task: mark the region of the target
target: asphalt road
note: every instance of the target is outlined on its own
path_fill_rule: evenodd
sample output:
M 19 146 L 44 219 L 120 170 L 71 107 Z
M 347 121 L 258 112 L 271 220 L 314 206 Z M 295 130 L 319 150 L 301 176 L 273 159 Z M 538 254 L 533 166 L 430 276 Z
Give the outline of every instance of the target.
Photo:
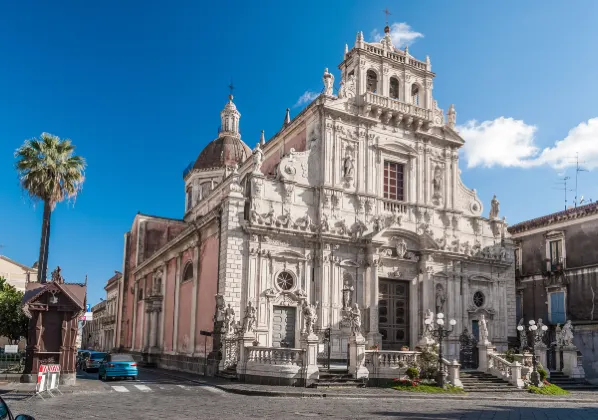
M 283 419 L 318 418 L 353 419 L 357 418 L 378 419 L 453 419 L 536 420 L 540 419 L 555 420 L 598 420 L 598 404 L 579 404 L 559 402 L 486 402 L 471 400 L 460 401 L 437 400 L 432 396 L 426 396 L 419 400 L 397 398 L 387 399 L 341 399 L 281 398 L 246 396 L 230 394 L 212 387 L 163 376 L 150 371 L 142 371 L 138 381 L 110 381 L 103 384 L 88 382 L 103 391 L 67 394 L 43 401 L 36 397 L 26 400 L 16 395 L 8 395 L 6 399 L 14 414 L 26 413 L 34 416 L 36 420 L 89 419 L 224 419 L 231 420 L 251 418 Z M 97 374 L 84 375 L 91 381 L 97 381 Z

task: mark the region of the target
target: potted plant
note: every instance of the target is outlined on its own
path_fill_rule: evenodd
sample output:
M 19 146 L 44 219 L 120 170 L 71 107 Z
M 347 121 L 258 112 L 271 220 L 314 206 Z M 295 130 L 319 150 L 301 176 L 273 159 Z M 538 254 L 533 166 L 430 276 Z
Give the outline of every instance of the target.
M 402 346 L 401 349 L 401 351 L 408 351 L 410 350 L 408 346 Z

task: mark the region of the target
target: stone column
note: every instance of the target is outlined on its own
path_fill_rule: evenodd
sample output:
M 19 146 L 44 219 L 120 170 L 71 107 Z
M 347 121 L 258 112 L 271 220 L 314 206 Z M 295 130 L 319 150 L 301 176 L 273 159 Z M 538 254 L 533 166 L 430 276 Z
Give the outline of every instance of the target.
M 372 346 L 381 344 L 381 335 L 379 332 L 379 317 L 378 319 L 379 291 L 378 266 L 379 261 L 375 260 L 369 271 L 370 273 L 370 290 L 369 327 L 369 331 L 367 335 L 369 345 Z
M 135 345 L 137 330 L 136 326 L 137 324 L 138 300 L 137 302 L 138 290 L 138 283 L 139 282 L 135 281 L 134 288 L 134 294 L 132 307 L 133 313 L 132 326 L 131 345 L 131 349 L 135 350 Z
M 511 369 L 512 376 L 510 381 L 511 383 L 519 388 L 523 388 L 524 384 L 522 377 L 522 365 L 517 361 L 515 361 L 512 366 Z
M 245 371 L 247 364 L 247 358 L 248 354 L 247 347 L 253 346 L 253 342 L 255 339 L 254 333 L 244 333 L 239 340 L 238 344 L 239 346 L 239 358 L 237 363 L 236 370 L 238 376 L 245 375 Z
M 191 317 L 189 336 L 190 338 L 190 346 L 189 353 L 193 354 L 193 353 L 197 352 L 196 348 L 197 340 L 196 328 L 197 314 L 197 295 L 199 275 L 200 264 L 199 257 L 201 244 L 198 240 L 198 244 L 194 247 L 193 264 L 193 271 L 194 277 L 193 277 Z
M 463 388 L 463 384 L 460 380 L 460 367 L 461 365 L 456 361 L 458 360 L 453 360 L 453 362 L 448 365 L 448 379 L 450 384 L 456 387 L 458 387 Z
M 349 374 L 353 376 L 355 379 L 368 378 L 369 372 L 365 366 L 365 349 L 366 341 L 361 334 L 352 334 L 349 343 Z
M 182 252 L 179 252 L 176 258 L 176 264 L 174 280 L 174 290 L 175 296 L 174 309 L 174 313 L 173 315 L 174 319 L 172 349 L 173 353 L 177 353 L 178 349 L 178 329 L 179 307 L 180 286 L 182 274 L 181 272 L 182 270 L 181 263 L 182 265 Z
M 311 333 L 310 335 L 301 337 L 301 348 L 306 350 L 303 362 L 304 376 L 306 381 L 305 386 L 308 387 L 315 383 L 319 380 L 319 369 L 317 363 L 317 356 L 319 339 L 315 334 Z
M 161 309 L 158 313 L 159 324 L 159 330 L 158 347 L 163 350 L 164 348 L 164 343 L 165 317 L 161 313 Z M 166 295 L 166 286 L 168 279 L 168 261 L 166 261 L 163 270 L 163 275 L 161 285 L 161 289 L 160 293 L 163 300 Z

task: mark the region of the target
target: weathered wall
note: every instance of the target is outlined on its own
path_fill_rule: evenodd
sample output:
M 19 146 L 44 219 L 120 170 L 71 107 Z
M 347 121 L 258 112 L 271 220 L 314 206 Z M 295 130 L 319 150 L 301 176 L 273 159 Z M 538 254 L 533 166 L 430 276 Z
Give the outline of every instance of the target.
M 583 366 L 585 373 L 586 379 L 598 385 L 598 325 L 593 325 L 579 325 L 575 327 L 574 334 L 574 344 L 576 345 L 583 356 Z
M 546 250 L 544 234 L 541 232 L 528 236 L 521 240 L 520 244 L 522 260 L 521 261 L 521 275 L 525 276 L 526 275 L 540 274 L 541 272 L 546 270 L 546 265 L 545 261 L 546 257 Z
M 578 224 L 564 228 L 566 240 L 567 256 L 567 268 L 581 267 L 593 264 L 598 264 L 598 219 L 585 221 Z
M 213 327 L 213 319 L 215 304 L 214 296 L 216 295 L 217 291 L 218 261 L 218 235 L 213 235 L 205 240 L 201 247 L 200 255 L 199 280 L 196 299 L 197 299 L 196 326 L 196 351 L 203 354 L 204 348 L 204 340 L 207 339 L 207 351 L 210 352 L 212 347 L 212 337 L 200 337 L 200 330 L 212 331 Z
M 544 323 L 548 324 L 548 317 L 547 294 L 543 281 L 539 280 L 540 281 L 529 282 L 525 282 L 525 288 L 523 291 L 523 305 L 522 315 L 526 322 L 530 319 L 538 320 L 538 318 L 543 318 Z
M 569 282 L 568 289 L 568 318 L 574 321 L 598 321 L 598 273 L 594 270 L 587 270 L 581 269 L 578 273 L 566 275 Z
M 143 222 L 144 226 L 143 255 L 143 260 L 147 259 L 166 244 L 169 241 L 183 231 L 186 226 L 179 221 L 173 221 L 166 219 L 151 219 Z

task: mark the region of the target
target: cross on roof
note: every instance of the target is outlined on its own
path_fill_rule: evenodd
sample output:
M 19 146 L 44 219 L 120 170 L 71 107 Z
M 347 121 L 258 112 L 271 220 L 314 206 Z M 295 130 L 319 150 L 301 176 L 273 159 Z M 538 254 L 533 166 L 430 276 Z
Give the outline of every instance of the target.
M 386 24 L 388 27 L 388 16 L 392 14 L 390 12 L 387 7 L 383 12 L 386 16 Z
M 233 95 L 234 87 L 233 82 L 232 84 L 232 79 L 231 82 L 228 87 L 229 87 L 230 93 L 230 95 Z

